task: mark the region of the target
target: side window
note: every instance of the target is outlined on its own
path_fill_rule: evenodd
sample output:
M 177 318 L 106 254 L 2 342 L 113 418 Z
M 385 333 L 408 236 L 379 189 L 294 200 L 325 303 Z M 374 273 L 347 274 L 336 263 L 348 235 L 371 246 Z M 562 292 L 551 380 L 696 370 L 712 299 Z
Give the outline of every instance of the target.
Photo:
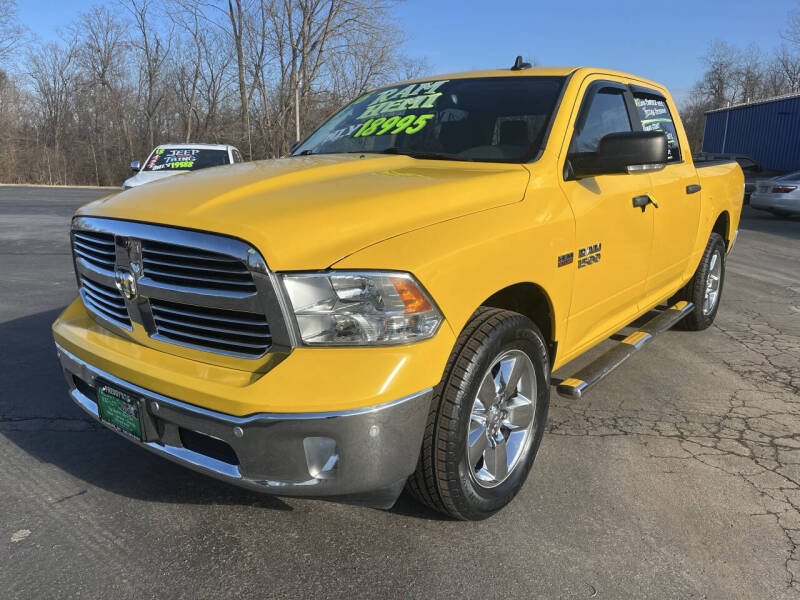
M 643 130 L 647 131 L 658 130 L 665 132 L 668 142 L 668 162 L 679 162 L 681 158 L 681 153 L 675 126 L 665 99 L 657 95 L 637 92 L 633 95 Z
M 238 149 L 234 149 L 232 150 L 233 158 L 233 162 L 235 163 L 239 163 L 243 162 L 243 158 Z
M 591 98 L 588 105 L 584 104 L 581 110 L 586 112 L 580 116 L 570 150 L 573 153 L 595 152 L 601 138 L 610 133 L 625 132 L 632 131 L 630 120 L 625 101 L 623 90 L 614 88 L 604 88 L 597 91 Z

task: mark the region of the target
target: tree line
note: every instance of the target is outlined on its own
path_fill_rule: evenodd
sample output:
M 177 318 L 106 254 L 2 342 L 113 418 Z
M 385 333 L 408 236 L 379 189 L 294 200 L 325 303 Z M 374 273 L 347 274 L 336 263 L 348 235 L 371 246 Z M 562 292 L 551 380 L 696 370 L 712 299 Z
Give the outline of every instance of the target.
M 0 182 L 11 183 L 118 185 L 129 173 L 128 162 L 143 159 L 158 143 L 198 141 L 235 144 L 249 160 L 285 155 L 294 140 L 309 133 L 333 110 L 377 84 L 421 76 L 429 70 L 424 60 L 410 58 L 403 53 L 404 32 L 396 25 L 391 12 L 400 0 L 196 0 L 186 3 L 164 3 L 159 0 L 120 0 L 90 7 L 60 32 L 58 41 L 35 41 L 19 22 L 15 0 L 0 0 Z M 800 11 L 788 15 L 780 46 L 769 53 L 754 45 L 743 48 L 720 40 L 712 43 L 701 60 L 703 75 L 678 106 L 694 152 L 701 150 L 706 111 L 739 103 L 800 92 Z
M 791 94 L 800 93 L 800 10 L 787 15 L 786 25 L 780 36 L 781 42 L 776 49 L 766 52 L 756 44 L 744 47 L 718 40 L 711 43 L 706 52 L 700 59 L 704 69 L 702 76 L 690 91 L 687 98 L 680 104 L 679 109 L 694 153 L 701 150 L 705 121 L 705 111 Z
M 59 41 L 34 41 L 18 20 L 15 0 L 0 1 L 0 181 L 10 183 L 117 185 L 129 174 L 129 161 L 143 160 L 156 144 L 170 142 L 233 143 L 246 158 L 257 159 L 284 155 L 299 133 L 307 134 L 337 107 L 378 84 L 423 75 L 427 67 L 422 59 L 413 60 L 403 53 L 404 32 L 395 25 L 390 13 L 398 0 L 198 0 L 187 3 L 164 3 L 157 0 L 118 0 L 112 4 L 92 6 L 59 32 Z

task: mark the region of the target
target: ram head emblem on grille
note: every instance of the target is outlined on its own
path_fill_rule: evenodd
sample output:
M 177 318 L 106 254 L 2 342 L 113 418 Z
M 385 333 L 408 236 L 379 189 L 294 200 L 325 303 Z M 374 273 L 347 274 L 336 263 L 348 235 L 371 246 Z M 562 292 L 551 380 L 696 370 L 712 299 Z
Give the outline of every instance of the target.
M 137 291 L 136 278 L 130 271 L 123 269 L 117 269 L 115 272 L 115 285 L 118 290 L 129 302 L 133 300 L 138 296 Z

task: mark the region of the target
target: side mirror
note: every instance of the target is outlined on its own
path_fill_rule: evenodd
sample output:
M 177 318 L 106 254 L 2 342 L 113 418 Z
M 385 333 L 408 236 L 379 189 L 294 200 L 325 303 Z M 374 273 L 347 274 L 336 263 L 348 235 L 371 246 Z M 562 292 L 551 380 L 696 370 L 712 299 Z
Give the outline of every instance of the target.
M 296 140 L 290 145 L 289 152 L 290 154 L 294 152 L 300 144 L 301 143 L 300 140 Z
M 131 161 L 130 166 L 132 171 L 137 172 L 140 170 L 140 161 Z
M 662 131 L 614 132 L 601 138 L 596 152 L 570 154 L 569 159 L 573 178 L 578 179 L 607 174 L 620 174 L 659 170 L 665 168 L 668 157 L 668 144 L 666 136 Z

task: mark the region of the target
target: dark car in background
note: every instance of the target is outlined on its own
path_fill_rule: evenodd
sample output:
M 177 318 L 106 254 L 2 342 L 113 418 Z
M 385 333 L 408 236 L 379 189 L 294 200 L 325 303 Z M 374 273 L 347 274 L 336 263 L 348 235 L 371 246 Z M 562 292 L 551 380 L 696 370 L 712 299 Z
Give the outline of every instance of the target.
M 784 171 L 777 171 L 766 169 L 759 163 L 750 156 L 746 154 L 728 153 L 705 153 L 701 152 L 692 156 L 695 163 L 719 162 L 726 162 L 735 161 L 740 165 L 745 177 L 744 203 L 749 204 L 752 193 L 756 190 L 757 182 L 763 179 L 769 179 L 784 174 Z

